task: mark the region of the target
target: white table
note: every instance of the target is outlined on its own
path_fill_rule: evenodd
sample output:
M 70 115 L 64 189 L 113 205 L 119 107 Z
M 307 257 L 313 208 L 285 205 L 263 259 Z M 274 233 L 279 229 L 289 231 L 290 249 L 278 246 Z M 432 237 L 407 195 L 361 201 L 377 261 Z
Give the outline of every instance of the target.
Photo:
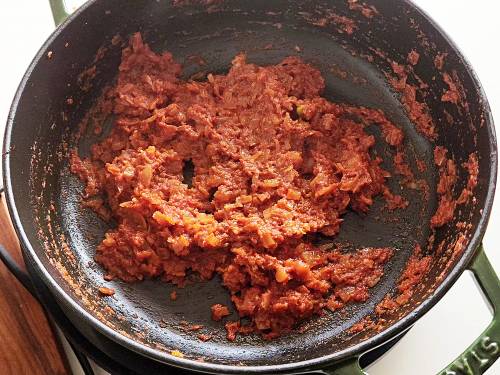
M 367 370 L 370 375 L 388 375 L 395 374 L 418 375 L 435 373 L 456 357 L 463 349 L 467 347 L 489 322 L 491 316 L 469 274 L 465 273 L 440 302 L 425 316 L 414 327 L 390 352 Z M 451 36 L 472 64 L 486 91 L 496 121 L 500 125 L 500 48 L 498 40 L 500 36 L 500 3 L 494 0 L 478 0 L 474 1 L 456 0 L 418 0 L 414 1 L 430 14 Z M 0 61 L 0 134 L 3 134 L 4 124 L 13 95 L 24 72 L 35 53 L 54 28 L 52 18 L 47 0 L 11 0 L 0 2 L 0 40 L 2 61 Z M 488 256 L 500 274 L 500 199 L 497 197 L 484 242 Z M 500 373 L 500 360 L 487 373 L 491 375 Z M 76 360 L 70 356 L 76 374 L 80 374 Z M 77 4 L 82 0 L 71 0 L 67 4 Z

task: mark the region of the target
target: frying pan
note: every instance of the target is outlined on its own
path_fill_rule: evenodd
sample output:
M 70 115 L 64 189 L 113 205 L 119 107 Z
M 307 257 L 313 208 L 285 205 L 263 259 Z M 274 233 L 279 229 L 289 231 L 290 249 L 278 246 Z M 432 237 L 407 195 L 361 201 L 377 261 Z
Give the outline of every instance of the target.
M 3 161 L 5 193 L 10 214 L 22 245 L 24 257 L 77 324 L 93 328 L 121 346 L 159 362 L 191 370 L 218 373 L 294 373 L 315 372 L 335 374 L 362 373 L 358 363 L 359 356 L 405 331 L 438 301 L 465 270 L 470 269 L 496 312 L 493 321 L 469 348 L 441 373 L 452 374 L 467 366 L 482 374 L 499 356 L 500 330 L 499 324 L 500 284 L 480 245 L 493 202 L 497 165 L 497 149 L 493 122 L 484 93 L 468 62 L 439 27 L 409 1 L 372 1 L 365 3 L 318 0 L 312 1 L 278 0 L 239 1 L 91 0 L 66 19 L 41 48 L 26 73 L 15 96 L 6 126 Z M 173 303 L 167 298 L 172 286 L 153 279 L 129 285 L 116 280 L 106 285 L 117 290 L 113 298 L 97 298 L 97 289 L 103 285 L 103 271 L 93 260 L 96 246 L 109 226 L 80 205 L 82 184 L 68 169 L 68 150 L 77 146 L 83 157 L 97 139 L 89 132 L 77 140 L 78 124 L 96 101 L 104 87 L 114 82 L 124 42 L 137 30 L 155 51 L 169 50 L 184 67 L 185 79 L 200 71 L 224 73 L 234 55 L 245 50 L 249 61 L 263 65 L 276 63 L 286 56 L 297 54 L 321 71 L 327 84 L 324 96 L 333 101 L 381 109 L 405 134 L 405 154 L 414 173 L 431 187 L 427 198 L 418 190 L 406 189 L 400 192 L 411 203 L 406 210 L 386 211 L 383 201 L 377 201 L 366 216 L 347 212 L 338 237 L 316 239 L 320 242 L 338 242 L 347 246 L 346 251 L 369 246 L 390 246 L 396 249 L 379 283 L 371 291 L 370 300 L 307 321 L 301 330 L 268 342 L 256 336 L 239 337 L 235 342 L 227 342 L 222 324 L 210 320 L 209 307 L 215 303 L 230 304 L 229 296 L 217 279 L 178 290 L 179 299 Z M 478 154 L 479 176 L 473 199 L 458 208 L 450 223 L 437 229 L 429 246 L 430 220 L 437 207 L 436 187 L 438 176 L 432 155 L 435 145 L 445 146 L 458 167 L 473 153 Z M 385 316 L 380 329 L 351 334 L 348 329 L 363 318 L 373 316 L 374 307 L 388 294 L 395 293 L 401 274 L 417 243 L 435 258 L 430 269 L 415 290 L 408 304 Z M 409 84 L 419 85 L 416 98 L 428 108 L 438 135 L 433 141 L 421 135 L 403 103 L 401 95 L 390 83 L 395 62 L 407 66 Z M 182 321 L 203 325 L 213 339 L 205 343 L 180 328 Z M 442 102 L 443 93 L 450 88 L 443 75 L 447 71 L 459 89 L 461 101 Z M 393 172 L 389 149 L 378 141 L 375 152 L 384 157 L 384 169 Z M 9 267 L 30 287 L 29 278 L 1 252 Z M 61 1 L 51 1 L 57 22 L 66 17 Z M 466 186 L 467 175 L 461 167 L 454 196 Z M 419 54 L 418 64 L 409 66 L 406 57 L 412 49 Z M 393 191 L 399 190 L 399 178 L 395 172 L 389 183 Z M 416 168 L 417 159 L 426 164 L 424 173 Z M 378 129 L 368 126 L 367 130 L 379 138 Z M 184 353 L 182 358 L 171 354 L 173 349 Z M 195 63 L 200 55 L 206 63 L 202 66 Z M 436 63 L 436 56 L 443 58 L 443 64 Z

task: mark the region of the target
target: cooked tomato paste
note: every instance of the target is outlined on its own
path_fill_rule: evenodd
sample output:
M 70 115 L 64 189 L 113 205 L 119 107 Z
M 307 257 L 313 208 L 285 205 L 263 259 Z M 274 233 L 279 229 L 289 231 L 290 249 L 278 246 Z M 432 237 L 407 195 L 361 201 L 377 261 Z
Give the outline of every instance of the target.
M 367 212 L 377 195 L 382 195 L 392 208 L 406 206 L 401 197 L 391 194 L 385 183 L 390 174 L 381 168 L 382 158 L 369 155 L 376 138 L 364 132 L 367 124 L 378 124 L 387 144 L 400 147 L 404 134 L 388 120 L 381 111 L 332 103 L 321 97 L 324 81 L 319 71 L 296 57 L 289 57 L 276 65 L 263 67 L 248 63 L 244 55 L 236 56 L 227 75 L 209 74 L 204 82 L 180 80 L 181 67 L 168 52 L 156 55 L 136 33 L 124 50 L 116 85 L 101 99 L 108 102 L 114 121 L 110 134 L 93 146 L 90 158 L 81 159 L 76 151 L 72 155 L 70 168 L 86 182 L 85 203 L 105 218 L 113 217 L 118 225 L 108 231 L 97 250 L 96 260 L 107 270 L 107 279 L 116 278 L 129 282 L 155 277 L 183 286 L 189 271 L 206 280 L 219 273 L 240 317 L 249 322 L 226 322 L 229 338 L 234 340 L 236 333 L 256 332 L 269 339 L 289 331 L 300 321 L 320 312 L 325 307 L 334 310 L 349 302 L 364 301 L 383 274 L 383 267 L 393 252 L 387 248 L 369 248 L 345 253 L 340 250 L 314 246 L 309 239 L 314 232 L 333 237 L 340 231 L 343 214 L 348 210 Z M 212 311 L 215 320 L 223 319 L 230 312 L 225 306 L 215 305 Z

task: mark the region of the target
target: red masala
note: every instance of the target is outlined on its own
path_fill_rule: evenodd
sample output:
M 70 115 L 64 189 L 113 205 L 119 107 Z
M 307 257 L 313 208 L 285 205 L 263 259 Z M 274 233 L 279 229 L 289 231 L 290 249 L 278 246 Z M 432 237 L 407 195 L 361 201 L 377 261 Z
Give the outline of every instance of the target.
M 462 204 L 466 203 L 473 194 L 473 192 L 478 183 L 479 165 L 477 156 L 474 152 L 469 155 L 468 161 L 461 165 L 467 170 L 468 174 L 467 185 L 462 191 L 457 201 L 458 204 Z
M 435 163 L 439 170 L 439 179 L 437 187 L 437 191 L 439 198 L 438 207 L 434 215 L 431 219 L 431 227 L 435 228 L 440 227 L 452 220 L 457 202 L 453 198 L 453 191 L 457 178 L 457 173 L 456 166 L 453 160 L 446 157 L 448 150 L 445 148 L 437 145 L 434 150 L 434 157 Z
M 376 314 L 381 315 L 395 310 L 399 307 L 406 304 L 414 294 L 415 289 L 419 284 L 430 268 L 433 258 L 433 257 L 429 255 L 423 256 L 421 247 L 417 244 L 413 253 L 408 261 L 404 270 L 399 279 L 397 288 L 398 294 L 393 297 L 388 295 L 376 306 L 375 310 Z M 358 327 L 363 324 L 363 322 L 359 322 Z M 353 326 L 354 332 L 357 332 L 355 326 Z
M 398 286 L 398 290 L 401 294 L 396 298 L 396 302 L 400 305 L 407 303 L 414 292 L 414 289 L 425 275 L 429 268 L 432 260 L 431 256 L 418 257 L 414 253 L 408 262 L 406 267 L 402 275 Z
M 444 66 L 445 58 L 446 58 L 448 54 L 446 53 L 439 53 L 435 56 L 434 61 L 434 65 L 438 70 L 442 70 L 443 66 Z
M 344 33 L 351 35 L 358 27 L 356 23 L 353 19 L 343 16 L 337 14 L 330 10 L 326 10 L 324 15 L 318 19 L 312 19 L 308 16 L 304 15 L 306 19 L 315 25 L 321 27 L 325 27 L 331 24 L 335 25 L 339 33 Z
M 115 290 L 113 288 L 101 287 L 98 290 L 101 295 L 106 296 L 113 296 L 115 294 Z
M 364 2 L 361 3 L 356 0 L 348 0 L 349 9 L 352 10 L 360 12 L 363 16 L 369 19 L 373 18 L 374 16 L 379 14 L 378 10 L 372 5 L 368 5 Z
M 443 73 L 443 78 L 444 82 L 448 85 L 448 90 L 442 95 L 441 100 L 441 101 L 446 102 L 451 102 L 456 105 L 458 104 L 458 103 L 461 99 L 461 95 L 459 90 L 456 84 L 452 78 L 447 72 Z
M 211 340 L 212 336 L 205 334 L 200 334 L 197 336 L 199 340 L 203 342 L 207 342 L 207 341 Z
M 407 58 L 408 62 L 412 65 L 416 65 L 418 63 L 420 56 L 420 55 L 417 51 L 413 50 L 411 50 L 408 54 Z
M 393 88 L 401 93 L 401 102 L 405 108 L 411 121 L 415 124 L 417 130 L 429 139 L 434 140 L 437 136 L 434 123 L 430 114 L 428 106 L 423 102 L 417 99 L 417 87 L 408 82 L 408 74 L 404 66 L 393 61 L 391 63 L 392 70 L 397 77 L 388 77 L 389 81 Z
M 170 300 L 174 301 L 177 300 L 177 293 L 175 290 L 171 292 L 170 295 Z
M 335 249 L 313 246 L 304 235 L 318 233 L 332 237 L 339 232 L 345 211 L 367 212 L 377 195 L 382 195 L 393 209 L 408 204 L 388 190 L 386 181 L 390 174 L 381 168 L 382 158 L 369 155 L 376 139 L 363 130 L 368 123 L 380 126 L 386 142 L 395 147 L 402 145 L 403 133 L 387 119 L 381 111 L 332 103 L 321 97 L 324 81 L 319 71 L 296 57 L 288 57 L 277 65 L 263 67 L 247 63 L 244 55 L 236 56 L 227 75 L 209 74 L 204 82 L 180 81 L 181 68 L 167 51 L 156 55 L 136 33 L 123 53 L 116 85 L 108 91 L 98 105 L 114 115 L 114 124 L 109 136 L 92 147 L 91 158 L 81 160 L 76 151 L 71 156 L 71 168 L 86 184 L 85 199 L 95 201 L 89 206 L 114 218 L 118 225 L 107 232 L 97 250 L 96 260 L 107 270 L 107 277 L 131 281 L 154 277 L 183 286 L 188 271 L 198 274 L 203 281 L 220 274 L 240 317 L 249 319 L 245 326 L 238 321 L 225 323 L 229 340 L 238 334 L 257 332 L 267 338 L 273 338 L 291 330 L 298 322 L 321 312 L 322 308 L 339 309 L 347 303 L 366 301 L 370 289 L 382 278 L 384 265 L 393 254 L 390 248 L 370 248 L 348 253 Z M 216 321 L 229 314 L 227 307 L 215 305 L 212 309 Z
M 467 161 L 461 165 L 467 170 L 468 177 L 466 186 L 455 200 L 454 195 L 454 189 L 458 178 L 456 165 L 453 160 L 447 158 L 447 149 L 440 146 L 436 146 L 434 152 L 434 159 L 439 171 L 439 180 L 437 186 L 437 191 L 439 199 L 438 207 L 434 215 L 431 219 L 431 227 L 435 228 L 440 227 L 449 222 L 453 219 L 456 206 L 467 203 L 472 196 L 478 180 L 479 168 L 477 156 L 475 153 L 471 153 Z
M 230 311 L 229 311 L 228 307 L 221 304 L 214 304 L 211 308 L 212 314 L 212 318 L 214 321 L 218 321 L 222 320 L 223 317 L 230 315 Z

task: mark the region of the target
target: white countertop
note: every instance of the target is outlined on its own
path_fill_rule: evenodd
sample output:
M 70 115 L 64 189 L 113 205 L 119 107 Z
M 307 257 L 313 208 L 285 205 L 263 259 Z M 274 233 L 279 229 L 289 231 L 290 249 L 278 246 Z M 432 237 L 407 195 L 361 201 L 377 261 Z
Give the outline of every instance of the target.
M 366 370 L 371 375 L 385 375 L 398 374 L 413 375 L 434 374 L 450 362 L 471 343 L 490 321 L 491 315 L 470 275 L 466 272 L 440 302 L 430 312 L 417 322 L 414 328 L 387 354 L 379 361 Z M 494 0 L 416 0 L 415 2 L 431 15 L 453 39 L 472 64 L 482 83 L 487 94 L 496 122 L 500 125 L 500 47 L 497 39 L 500 35 L 500 3 Z M 48 0 L 15 0 L 0 2 L 0 43 L 1 47 L 0 74 L 0 134 L 2 134 L 11 100 L 26 68 L 38 49 L 54 28 Z M 498 273 L 500 273 L 500 221 L 500 200 L 497 195 L 492 214 L 484 241 L 486 252 Z M 487 375 L 500 374 L 500 360 L 489 369 Z M 80 374 L 75 361 L 71 360 L 76 369 L 75 374 Z M 71 0 L 68 4 L 78 3 L 80 0 Z

